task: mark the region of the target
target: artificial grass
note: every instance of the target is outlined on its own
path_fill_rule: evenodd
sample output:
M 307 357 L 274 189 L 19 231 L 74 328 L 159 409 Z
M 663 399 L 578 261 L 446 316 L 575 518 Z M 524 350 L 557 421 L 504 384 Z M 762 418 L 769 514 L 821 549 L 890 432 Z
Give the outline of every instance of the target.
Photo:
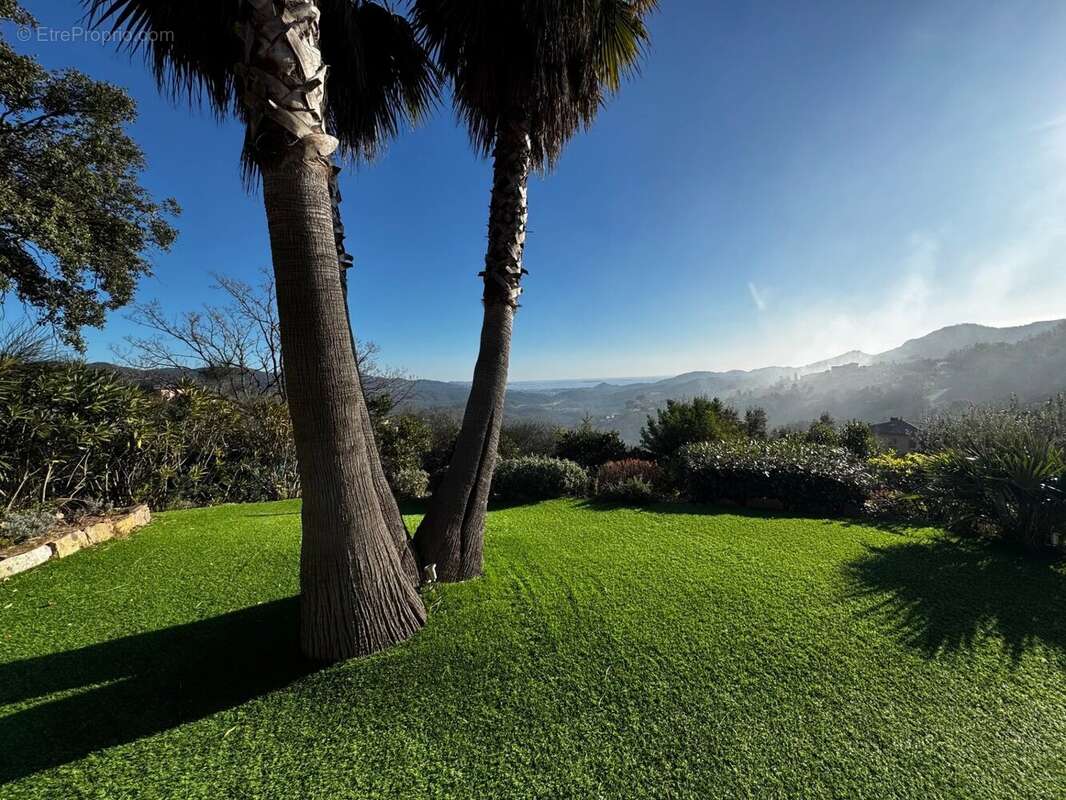
M 496 511 L 489 518 L 485 578 L 429 592 L 430 622 L 413 640 L 377 656 L 316 671 L 297 656 L 295 635 L 299 516 L 296 503 L 223 507 L 162 514 L 136 537 L 79 554 L 0 584 L 0 798 L 714 798 L 1063 798 L 1066 794 L 1066 576 L 1064 569 L 917 530 L 891 531 L 838 522 L 728 514 L 695 507 L 602 510 L 562 501 Z

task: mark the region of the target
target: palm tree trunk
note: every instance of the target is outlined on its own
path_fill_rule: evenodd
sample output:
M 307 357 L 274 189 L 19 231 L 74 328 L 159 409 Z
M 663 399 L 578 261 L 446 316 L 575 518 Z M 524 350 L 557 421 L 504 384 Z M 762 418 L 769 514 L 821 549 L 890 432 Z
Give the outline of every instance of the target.
M 483 325 L 478 356 L 460 434 L 446 476 L 431 501 L 429 509 L 414 538 L 423 564 L 436 564 L 438 578 L 443 581 L 460 581 L 482 574 L 484 524 L 503 416 L 514 315 L 519 296 L 527 215 L 527 189 L 531 153 L 527 124 L 512 122 L 500 127 L 494 151 L 494 175 L 489 220 L 489 240 L 486 258 Z
M 372 471 L 375 489 L 382 512 L 395 544 L 404 572 L 416 587 L 420 584 L 420 573 L 416 550 L 383 469 L 368 408 L 364 400 L 360 405 L 360 422 L 366 443 L 367 457 Z M 354 263 L 345 246 L 345 232 L 340 210 L 342 199 L 335 167 L 332 172 L 329 185 L 332 209 L 332 219 L 340 273 L 340 277 L 350 340 L 358 373 L 359 361 L 357 343 L 351 323 L 347 273 Z M 362 386 L 362 376 L 360 372 L 358 376 Z
M 302 485 L 301 610 L 301 644 L 306 656 L 328 662 L 372 653 L 406 639 L 424 624 L 426 612 L 411 580 L 405 575 L 376 488 L 362 416 L 365 406 L 348 325 L 334 238 L 329 182 L 336 140 L 325 134 L 322 119 L 325 72 L 318 49 L 318 8 L 294 0 L 248 0 L 249 14 L 244 30 L 247 58 L 241 74 L 249 117 L 249 137 L 263 176 L 263 190 L 272 250 L 286 386 Z

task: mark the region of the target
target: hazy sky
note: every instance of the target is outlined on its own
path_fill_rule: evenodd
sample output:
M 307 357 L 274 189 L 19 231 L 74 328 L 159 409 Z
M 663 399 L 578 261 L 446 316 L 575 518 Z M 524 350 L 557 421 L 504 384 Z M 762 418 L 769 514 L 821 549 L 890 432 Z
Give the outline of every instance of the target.
M 952 322 L 1011 324 L 1066 316 L 1066 2 L 992 2 L 665 0 L 651 25 L 655 45 L 641 76 L 610 103 L 592 131 L 573 140 L 555 173 L 531 184 L 526 293 L 517 321 L 511 373 L 515 380 L 671 374 L 690 370 L 804 363 L 854 348 L 877 352 Z M 428 123 L 398 140 L 381 161 L 344 174 L 344 214 L 357 267 L 352 280 L 356 333 L 381 345 L 383 360 L 424 378 L 469 379 L 481 319 L 479 272 L 484 255 L 490 165 L 474 157 L 446 107 Z M 140 104 L 141 118 L 132 132 L 150 160 L 146 183 L 159 196 L 174 196 L 184 208 L 178 242 L 140 289 L 141 300 L 157 298 L 177 312 L 212 298 L 210 272 L 251 279 L 270 259 L 260 198 L 243 193 L 238 172 L 241 130 L 160 100 L 143 66 L 101 44 L 33 41 L 16 45 L 50 67 L 73 66 L 128 87 Z M 75 26 L 81 14 L 77 0 L 23 0 L 45 26 Z M 89 331 L 90 358 L 110 358 L 109 345 L 131 330 L 119 313 L 103 332 Z

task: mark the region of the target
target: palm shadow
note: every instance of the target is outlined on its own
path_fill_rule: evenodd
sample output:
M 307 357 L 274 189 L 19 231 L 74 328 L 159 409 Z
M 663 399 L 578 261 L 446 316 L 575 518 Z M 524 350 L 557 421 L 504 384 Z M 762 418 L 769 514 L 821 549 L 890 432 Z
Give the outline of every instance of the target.
M 69 692 L 67 696 L 33 705 L 0 718 L 0 784 L 78 759 L 100 749 L 136 740 L 235 706 L 290 683 L 317 668 L 301 656 L 298 644 L 298 597 L 291 597 L 176 627 L 131 636 L 78 649 L 0 665 L 0 704 L 25 703 L 56 693 Z
M 858 594 L 878 601 L 867 613 L 882 615 L 891 621 L 902 641 L 932 659 L 940 654 L 971 650 L 985 635 L 1000 637 L 1015 664 L 1031 648 L 1041 644 L 1057 652 L 1059 659 L 1066 665 L 1066 574 L 1052 564 L 988 542 L 957 540 L 946 536 L 886 546 L 869 546 L 863 556 L 845 567 L 848 579 Z

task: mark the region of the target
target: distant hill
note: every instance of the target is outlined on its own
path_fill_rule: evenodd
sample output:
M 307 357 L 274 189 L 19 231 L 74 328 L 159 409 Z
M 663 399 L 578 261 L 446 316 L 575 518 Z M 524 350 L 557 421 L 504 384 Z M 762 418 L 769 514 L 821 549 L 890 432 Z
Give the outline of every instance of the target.
M 962 324 L 946 327 L 919 338 L 909 340 L 899 347 L 872 357 L 873 363 L 882 363 L 924 359 L 944 358 L 954 352 L 981 344 L 1013 344 L 1046 333 L 1061 324 L 1062 320 L 1037 322 L 1021 326 L 998 328 L 973 324 Z
M 1066 320 L 1003 328 L 966 324 L 940 329 L 883 353 L 869 354 L 856 350 L 807 365 L 718 372 L 696 371 L 657 381 L 619 385 L 604 381 L 594 386 L 537 390 L 509 390 L 506 411 L 509 419 L 535 419 L 561 425 L 575 425 L 588 415 L 600 427 L 617 429 L 628 442 L 636 442 L 645 419 L 669 399 L 688 399 L 697 395 L 719 396 L 741 409 L 751 405 L 763 405 L 773 426 L 804 423 L 827 410 L 839 419 L 858 418 L 874 422 L 897 416 L 918 419 L 935 409 L 974 403 L 1002 402 L 1015 395 L 1024 400 L 1039 400 L 1066 388 Z M 459 413 L 465 402 L 469 384 L 416 381 L 405 407 Z
M 1066 319 L 1005 328 L 966 324 L 943 328 L 883 353 L 869 354 L 856 350 L 810 364 L 719 372 L 697 371 L 659 380 L 582 381 L 578 380 L 530 382 L 509 386 L 505 411 L 509 420 L 538 420 L 565 426 L 578 425 L 587 415 L 600 427 L 618 430 L 627 441 L 635 443 L 646 418 L 670 399 L 688 399 L 701 395 L 720 397 L 741 409 L 757 405 L 765 408 L 772 426 L 806 423 L 826 410 L 839 419 L 858 418 L 877 423 L 894 415 L 917 420 L 934 410 L 976 403 L 1005 402 L 1013 395 L 1025 402 L 1038 401 L 1066 389 Z M 399 395 L 407 395 L 400 408 L 461 414 L 469 391 L 470 383 L 417 380 L 395 384 Z M 93 365 L 114 370 L 131 379 L 145 384 L 166 385 L 189 373 L 176 370 L 145 371 L 102 363 Z M 208 385 L 219 383 L 219 377 L 204 373 L 190 376 Z

